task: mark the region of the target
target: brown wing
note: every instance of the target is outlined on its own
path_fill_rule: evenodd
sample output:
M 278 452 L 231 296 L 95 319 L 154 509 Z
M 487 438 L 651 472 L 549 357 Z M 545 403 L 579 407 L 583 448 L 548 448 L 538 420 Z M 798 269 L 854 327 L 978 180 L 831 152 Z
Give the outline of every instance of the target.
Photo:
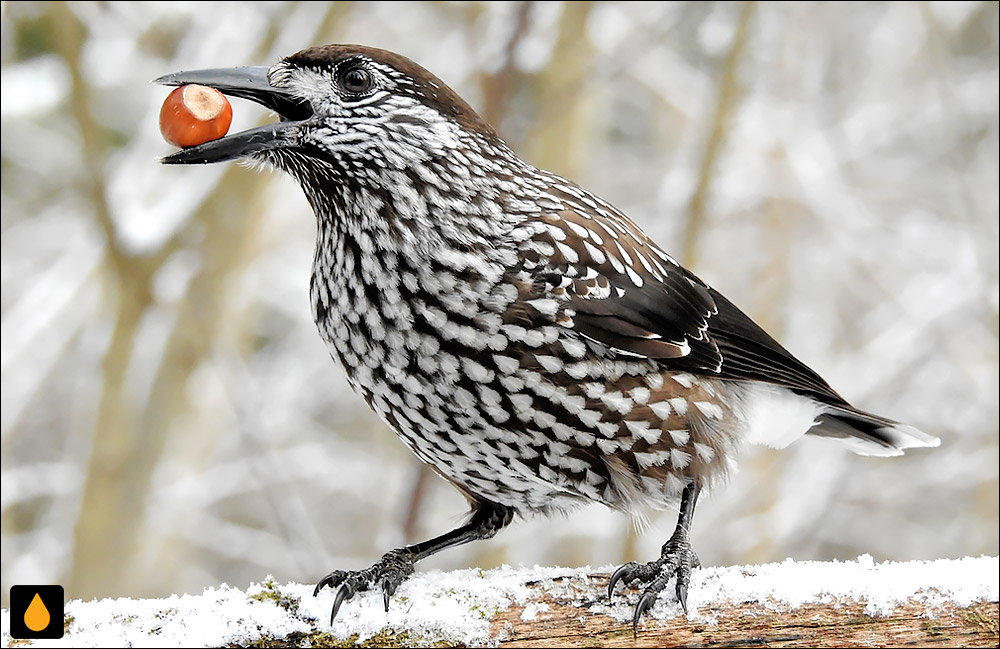
M 523 262 L 539 287 L 564 305 L 563 325 L 622 354 L 656 359 L 668 369 L 715 375 L 720 378 L 772 383 L 815 395 L 830 404 L 845 403 L 824 380 L 788 352 L 727 299 L 677 263 L 625 217 L 602 209 L 600 213 L 578 210 L 565 210 L 542 217 L 546 225 L 522 247 Z

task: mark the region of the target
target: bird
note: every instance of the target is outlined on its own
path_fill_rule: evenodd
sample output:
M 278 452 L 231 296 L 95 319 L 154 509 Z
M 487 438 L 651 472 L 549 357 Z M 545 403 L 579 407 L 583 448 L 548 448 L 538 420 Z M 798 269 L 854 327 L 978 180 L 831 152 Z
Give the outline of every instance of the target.
M 309 295 L 317 330 L 352 387 L 413 452 L 466 497 L 471 509 L 466 523 L 435 538 L 388 551 L 368 569 L 331 571 L 316 584 L 314 595 L 328 587 L 337 590 L 329 622 L 356 593 L 381 590 L 384 606 L 420 560 L 453 546 L 491 538 L 518 517 L 551 516 L 594 501 L 632 515 L 678 506 L 677 525 L 653 561 L 622 564 L 608 579 L 608 598 L 620 583 L 642 587 L 632 615 L 633 632 L 670 582 L 684 611 L 692 573 L 701 564 L 691 545 L 691 525 L 700 493 L 724 482 L 744 445 L 784 447 L 805 435 L 835 438 L 860 455 L 895 456 L 907 448 L 937 446 L 940 440 L 911 426 L 855 408 L 719 292 L 677 262 L 622 212 L 581 186 L 521 160 L 464 99 L 432 73 L 400 54 L 363 45 L 334 44 L 306 48 L 271 65 L 183 71 L 154 80 L 170 87 L 197 83 L 271 108 L 280 120 L 168 154 L 160 162 L 178 166 L 240 160 L 288 173 L 299 183 L 316 217 L 317 231 Z

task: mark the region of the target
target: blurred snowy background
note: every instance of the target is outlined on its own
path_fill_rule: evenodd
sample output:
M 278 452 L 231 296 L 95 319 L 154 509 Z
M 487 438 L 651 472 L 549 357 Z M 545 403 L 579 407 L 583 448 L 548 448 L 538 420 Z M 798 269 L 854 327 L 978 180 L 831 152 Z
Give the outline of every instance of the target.
M 620 206 L 666 248 L 740 305 L 858 406 L 911 423 L 942 438 L 942 447 L 894 459 L 860 458 L 827 441 L 807 439 L 784 451 L 749 451 L 730 486 L 702 500 L 694 525 L 694 544 L 706 565 L 828 558 L 931 559 L 998 553 L 998 5 L 994 2 L 805 4 L 380 2 L 142 3 L 2 3 L 2 594 L 16 583 L 63 583 L 70 597 L 154 596 L 264 578 L 312 582 L 333 568 L 365 567 L 387 549 L 444 532 L 461 520 L 467 506 L 455 490 L 427 472 L 349 389 L 313 329 L 307 294 L 315 223 L 303 196 L 288 178 L 232 165 L 163 168 L 154 159 L 172 150 L 157 134 L 157 110 L 167 91 L 148 80 L 181 69 L 270 63 L 307 45 L 349 41 L 393 49 L 424 64 L 470 101 L 525 159 L 573 179 Z M 492 541 L 444 552 L 423 567 L 610 564 L 655 556 L 675 521 L 666 511 L 640 536 L 623 516 L 592 505 L 565 519 L 519 522 Z M 235 100 L 235 131 L 269 118 L 258 106 Z

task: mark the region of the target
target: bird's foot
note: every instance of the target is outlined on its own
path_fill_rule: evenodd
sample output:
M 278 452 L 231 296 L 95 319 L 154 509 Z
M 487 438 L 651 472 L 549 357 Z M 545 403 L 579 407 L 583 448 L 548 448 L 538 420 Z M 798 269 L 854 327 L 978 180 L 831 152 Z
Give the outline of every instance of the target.
M 314 590 L 314 597 L 325 587 L 337 588 L 339 585 L 331 612 L 330 623 L 332 624 L 342 604 L 353 597 L 356 593 L 370 590 L 375 587 L 380 587 L 383 593 L 384 609 L 388 612 L 390 598 L 396 590 L 414 571 L 415 557 L 401 548 L 386 553 L 373 565 L 366 569 L 354 571 L 333 571 L 319 581 Z
M 672 577 L 676 576 L 676 596 L 686 615 L 687 612 L 687 591 L 693 569 L 700 567 L 700 563 L 690 544 L 688 533 L 682 528 L 678 528 L 667 542 L 661 547 L 661 556 L 656 560 L 643 564 L 631 562 L 621 566 L 611 576 L 608 588 L 608 598 L 612 598 L 615 586 L 620 581 L 626 584 L 637 582 L 647 584 L 636 605 L 633 616 L 633 631 L 636 635 L 640 617 L 651 608 L 659 595 Z

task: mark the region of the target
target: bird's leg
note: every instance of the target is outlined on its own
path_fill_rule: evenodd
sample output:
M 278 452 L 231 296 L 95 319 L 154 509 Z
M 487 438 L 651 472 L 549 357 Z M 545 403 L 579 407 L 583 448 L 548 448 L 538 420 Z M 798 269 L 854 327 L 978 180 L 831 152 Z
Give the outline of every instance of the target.
M 637 582 L 648 582 L 636 606 L 633 617 L 633 629 L 635 634 L 641 615 L 651 608 L 660 592 L 664 589 L 670 579 L 676 575 L 676 595 L 683 609 L 687 612 L 687 591 L 692 570 L 701 565 L 690 544 L 690 527 L 700 487 L 690 482 L 682 492 L 680 508 L 677 524 L 674 532 L 670 538 L 661 548 L 661 556 L 656 560 L 643 564 L 631 562 L 621 566 L 612 575 L 609 583 L 608 592 L 609 600 L 613 595 L 614 587 L 620 581 L 626 583 Z
M 400 584 L 414 572 L 414 564 L 418 561 L 448 548 L 473 541 L 491 538 L 513 520 L 514 510 L 494 503 L 477 502 L 473 505 L 472 516 L 468 523 L 447 533 L 429 540 L 387 552 L 370 568 L 354 571 L 333 571 L 319 581 L 314 590 L 314 597 L 325 587 L 339 587 L 332 608 L 330 620 L 331 625 L 342 603 L 352 598 L 356 593 L 378 587 L 382 588 L 385 611 L 389 609 L 389 600 Z

